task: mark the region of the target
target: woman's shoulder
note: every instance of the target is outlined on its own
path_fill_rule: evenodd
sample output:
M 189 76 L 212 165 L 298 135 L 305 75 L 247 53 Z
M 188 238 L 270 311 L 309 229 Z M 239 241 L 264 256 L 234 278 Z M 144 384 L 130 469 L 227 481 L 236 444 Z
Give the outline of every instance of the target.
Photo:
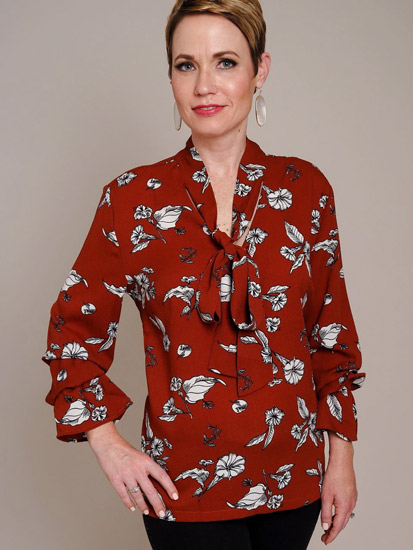
M 103 190 L 105 193 L 110 188 L 110 193 L 114 194 L 118 193 L 117 189 L 130 188 L 134 188 L 135 191 L 137 188 L 150 189 L 156 189 L 162 185 L 160 178 L 160 176 L 166 173 L 175 162 L 175 154 L 152 163 L 146 164 L 140 164 L 128 169 L 117 175 L 114 178 L 104 185 Z M 168 170 L 164 170 L 166 166 Z
M 317 164 L 300 156 L 290 155 L 279 155 L 266 153 L 268 161 L 268 168 L 275 168 L 282 175 L 284 180 L 312 187 L 316 191 L 320 191 L 324 193 L 331 194 L 333 190 L 331 183 L 324 173 Z

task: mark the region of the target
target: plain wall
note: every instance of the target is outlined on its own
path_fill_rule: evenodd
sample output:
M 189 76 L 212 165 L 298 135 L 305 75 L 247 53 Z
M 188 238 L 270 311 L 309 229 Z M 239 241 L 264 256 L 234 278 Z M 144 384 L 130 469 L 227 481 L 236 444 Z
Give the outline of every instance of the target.
M 55 550 L 132 548 L 150 550 L 140 512 L 129 513 L 105 477 L 87 443 L 69 444 L 57 441 L 52 408 L 43 401 L 51 382 L 48 367 L 42 362 L 50 309 L 85 239 L 103 186 L 128 169 L 159 160 L 180 151 L 190 133 L 185 125 L 179 134 L 174 128 L 172 91 L 167 75 L 164 29 L 173 1 L 110 0 L 0 0 L 0 40 L 2 193 L 0 202 L 2 230 L 2 394 L 0 402 L 2 422 L 0 544 L 3 549 Z M 355 517 L 333 543 L 335 549 L 409 549 L 412 540 L 411 501 L 411 387 L 412 175 L 413 81 L 411 72 L 413 7 L 411 0 L 262 0 L 268 31 L 267 51 L 272 55 L 272 70 L 263 90 L 269 117 L 262 129 L 250 118 L 248 136 L 270 154 L 299 156 L 316 164 L 334 187 L 347 287 L 362 348 L 366 385 L 355 392 L 359 421 L 359 440 L 353 443 L 359 495 Z M 114 363 L 108 373 L 135 401 L 117 426 L 120 433 L 138 448 L 146 386 L 140 317 L 131 300 L 125 297 Z M 309 549 L 322 548 L 319 521 Z

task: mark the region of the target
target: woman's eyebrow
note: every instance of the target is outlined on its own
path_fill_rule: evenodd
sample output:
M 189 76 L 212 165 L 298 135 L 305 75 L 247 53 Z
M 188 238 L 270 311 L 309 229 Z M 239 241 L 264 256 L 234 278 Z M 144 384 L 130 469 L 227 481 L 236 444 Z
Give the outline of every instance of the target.
M 239 58 L 240 57 L 236 52 L 228 50 L 229 51 L 224 51 L 215 53 L 212 58 L 216 58 L 221 57 L 228 54 L 231 54 Z M 194 60 L 194 56 L 187 54 L 180 54 L 175 58 L 174 62 L 178 61 L 176 60 L 180 58 L 181 58 L 189 60 Z

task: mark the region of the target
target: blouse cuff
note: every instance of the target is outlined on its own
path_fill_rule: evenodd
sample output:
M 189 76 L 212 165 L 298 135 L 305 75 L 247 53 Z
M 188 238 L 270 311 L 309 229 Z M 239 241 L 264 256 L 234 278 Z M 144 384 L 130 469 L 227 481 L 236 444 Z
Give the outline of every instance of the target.
M 57 430 L 57 439 L 67 442 L 78 442 L 87 441 L 86 432 L 107 422 L 120 420 L 128 407 L 134 402 L 104 374 L 77 387 L 63 389 L 58 395 L 54 403 L 54 411 Z
M 330 430 L 336 433 L 338 436 L 347 441 L 356 441 L 358 428 L 357 411 L 353 393 L 345 386 L 340 390 L 326 395 L 319 400 L 317 412 L 316 429 L 325 430 Z

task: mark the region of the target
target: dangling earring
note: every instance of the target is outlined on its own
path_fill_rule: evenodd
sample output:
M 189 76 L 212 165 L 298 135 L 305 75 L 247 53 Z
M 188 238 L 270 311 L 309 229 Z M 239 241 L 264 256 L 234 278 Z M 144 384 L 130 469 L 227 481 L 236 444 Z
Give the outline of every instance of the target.
M 264 98 L 261 94 L 261 89 L 259 89 L 259 93 L 256 97 L 255 104 L 255 111 L 257 123 L 259 126 L 263 126 L 266 122 L 266 107 Z
M 176 102 L 174 104 L 174 118 L 175 128 L 178 132 L 181 128 L 182 122 L 182 119 L 178 110 Z

